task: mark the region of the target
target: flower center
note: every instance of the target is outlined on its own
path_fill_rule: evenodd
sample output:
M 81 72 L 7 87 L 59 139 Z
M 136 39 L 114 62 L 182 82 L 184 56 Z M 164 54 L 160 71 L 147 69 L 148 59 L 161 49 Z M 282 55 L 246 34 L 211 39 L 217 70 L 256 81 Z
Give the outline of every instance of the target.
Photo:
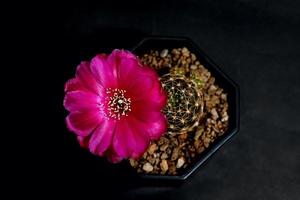
M 107 103 L 108 115 L 109 117 L 120 120 L 121 116 L 128 116 L 128 114 L 131 110 L 131 99 L 125 97 L 126 90 L 118 89 L 117 88 L 115 89 L 107 88 L 106 92 L 108 96 L 106 97 L 108 101 Z

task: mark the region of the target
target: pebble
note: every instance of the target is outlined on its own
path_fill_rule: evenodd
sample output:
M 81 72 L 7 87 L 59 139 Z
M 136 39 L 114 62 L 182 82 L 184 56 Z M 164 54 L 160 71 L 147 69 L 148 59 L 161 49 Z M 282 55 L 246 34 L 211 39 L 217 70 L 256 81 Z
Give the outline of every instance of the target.
M 221 121 L 223 122 L 228 121 L 229 117 L 230 116 L 226 116 L 224 117 L 223 117 Z
M 165 143 L 169 143 L 169 139 L 168 139 L 165 137 L 161 137 L 159 141 L 158 140 L 158 145 L 161 145 Z
M 171 138 L 171 143 L 176 146 L 178 146 L 178 140 L 175 138 Z
M 208 90 L 209 95 L 210 95 L 214 94 L 217 90 L 219 88 L 215 87 L 217 86 L 211 85 Z M 211 79 L 210 78 L 210 80 L 211 80 Z
M 158 64 L 156 59 L 153 59 L 152 61 L 152 65 L 156 67 Z
M 156 159 L 154 157 L 150 156 L 148 156 L 147 159 L 151 164 L 154 164 Z
M 195 54 L 191 53 L 191 60 L 194 61 L 197 59 Z
M 226 94 L 222 94 L 221 97 L 222 98 L 220 99 L 227 100 L 227 95 Z
M 183 133 L 179 135 L 178 139 L 182 141 L 185 140 L 186 140 L 187 136 L 187 132 L 183 132 Z
M 172 52 L 172 54 L 179 55 L 180 53 L 177 49 L 173 49 Z
M 153 144 L 152 143 L 148 149 L 148 152 L 151 156 L 157 149 L 157 145 L 158 144 L 154 143 Z
M 168 147 L 170 145 L 167 144 L 165 144 L 161 146 L 160 149 L 161 151 L 165 151 Z
M 204 146 L 207 148 L 208 147 L 211 140 L 209 139 L 211 138 L 206 137 L 205 139 L 204 137 L 203 143 L 204 141 Z
M 212 117 L 215 121 L 217 118 L 218 120 L 219 116 L 215 108 L 214 107 L 211 111 Z
M 177 159 L 178 157 L 179 149 L 178 148 L 174 148 L 174 149 L 171 156 L 171 160 L 173 161 Z
M 162 152 L 161 159 L 167 159 L 168 158 L 168 154 L 164 152 L 163 154 Z
M 147 172 L 149 172 L 153 171 L 153 166 L 148 162 L 143 165 L 143 170 Z
M 197 66 L 195 65 L 191 65 L 191 67 L 189 67 L 193 70 L 196 70 L 197 68 Z
M 184 157 L 180 157 L 177 161 L 176 168 L 180 168 L 184 165 L 185 161 Z
M 202 153 L 205 149 L 205 148 L 206 147 L 202 146 L 198 148 L 197 151 L 198 154 Z
M 165 57 L 168 55 L 168 49 L 165 49 L 160 52 L 160 57 L 164 58 Z
M 160 167 L 163 172 L 166 172 L 168 169 L 168 164 L 166 160 L 162 160 L 160 164 Z
M 136 167 L 138 164 L 138 162 L 132 159 L 129 159 L 130 164 L 132 167 Z
M 190 53 L 188 49 L 185 47 L 182 49 L 182 55 L 186 57 L 189 57 Z
M 201 143 L 200 140 L 195 140 L 194 143 L 194 145 L 196 149 L 200 147 Z
M 159 157 L 158 159 L 157 157 L 155 160 L 155 166 L 157 166 L 157 165 L 160 161 Z
M 194 140 L 198 140 L 202 134 L 204 130 L 202 129 L 204 128 L 199 128 L 196 133 L 194 137 Z
M 170 162 L 169 165 L 169 170 L 170 174 L 176 174 L 176 166 L 174 162 Z
M 154 158 L 158 158 L 160 155 L 160 153 L 154 153 L 153 156 Z

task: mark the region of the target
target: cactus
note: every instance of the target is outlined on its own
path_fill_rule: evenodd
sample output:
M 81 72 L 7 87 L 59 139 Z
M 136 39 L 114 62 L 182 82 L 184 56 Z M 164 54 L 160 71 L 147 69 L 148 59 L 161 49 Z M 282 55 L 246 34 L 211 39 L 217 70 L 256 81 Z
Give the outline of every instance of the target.
M 194 127 L 198 125 L 199 121 L 203 114 L 203 109 L 204 105 L 203 100 L 203 95 L 201 91 L 197 89 L 197 85 L 193 82 L 184 76 L 171 74 L 166 74 L 160 78 L 163 88 L 166 92 L 168 96 L 168 100 L 167 105 L 163 111 L 167 117 L 169 125 L 168 128 L 168 134 L 180 134 L 184 132 L 193 130 Z

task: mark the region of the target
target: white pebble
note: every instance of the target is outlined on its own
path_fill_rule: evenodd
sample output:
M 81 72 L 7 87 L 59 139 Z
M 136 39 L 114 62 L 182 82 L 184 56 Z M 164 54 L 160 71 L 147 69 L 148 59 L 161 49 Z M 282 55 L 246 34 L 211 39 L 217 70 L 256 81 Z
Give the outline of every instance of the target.
M 168 52 L 168 49 L 165 49 L 161 51 L 160 56 L 161 57 L 163 58 L 167 56 Z
M 147 172 L 149 172 L 153 171 L 153 166 L 149 163 L 148 162 L 143 165 L 143 170 Z
M 180 168 L 184 165 L 185 161 L 183 157 L 180 157 L 177 161 L 176 168 Z

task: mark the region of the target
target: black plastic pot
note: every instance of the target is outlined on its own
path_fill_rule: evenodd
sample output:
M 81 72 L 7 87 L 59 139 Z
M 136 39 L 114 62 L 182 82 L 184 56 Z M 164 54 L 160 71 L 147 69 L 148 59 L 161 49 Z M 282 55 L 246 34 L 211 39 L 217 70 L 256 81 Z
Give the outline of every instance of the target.
M 225 143 L 229 139 L 238 132 L 239 128 L 239 90 L 238 85 L 229 78 L 203 51 L 191 40 L 187 38 L 179 37 L 147 37 L 137 44 L 132 50 L 136 55 L 141 55 L 152 50 L 159 50 L 177 48 L 186 47 L 192 52 L 196 55 L 199 60 L 212 74 L 215 77 L 217 85 L 223 88 L 228 95 L 229 111 L 229 127 L 227 131 L 220 137 L 213 142 L 203 153 L 197 157 L 195 162 L 175 176 L 171 175 L 152 175 L 142 174 L 140 175 L 142 179 L 150 179 L 159 181 L 176 182 L 181 182 L 189 177 L 195 171 Z

